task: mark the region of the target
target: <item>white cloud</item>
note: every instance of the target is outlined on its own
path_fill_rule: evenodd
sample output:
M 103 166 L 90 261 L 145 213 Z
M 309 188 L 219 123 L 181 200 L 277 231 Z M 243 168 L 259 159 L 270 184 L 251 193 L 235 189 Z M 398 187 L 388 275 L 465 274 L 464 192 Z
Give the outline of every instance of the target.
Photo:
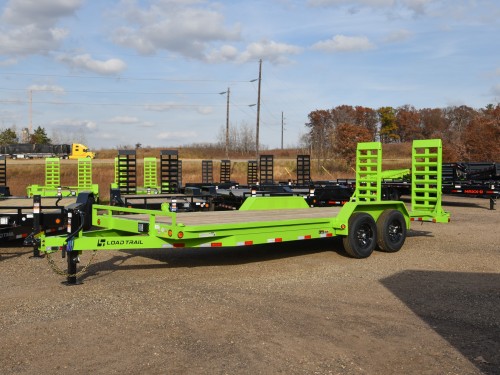
M 104 121 L 108 124 L 129 125 L 136 125 L 145 128 L 155 127 L 156 123 L 144 121 L 146 122 L 141 121 L 138 117 L 132 116 L 127 116 L 123 115 L 125 116 L 116 116 L 106 121 Z
M 83 55 L 70 56 L 66 55 L 58 57 L 58 60 L 71 66 L 72 68 L 95 72 L 96 73 L 106 75 L 110 75 L 119 73 L 126 69 L 126 63 L 119 59 L 114 59 L 114 58 L 103 61 L 94 59 L 88 54 L 81 54 Z
M 139 123 L 139 119 L 137 117 L 131 116 L 116 116 L 107 121 L 108 123 L 117 124 L 135 124 Z
M 407 7 L 411 10 L 416 14 L 424 14 L 426 11 L 426 6 L 432 2 L 434 0 L 402 0 L 402 4 Z
M 390 43 L 396 43 L 405 41 L 412 37 L 413 33 L 408 30 L 404 29 L 399 29 L 401 30 L 396 30 L 387 35 L 384 39 L 385 42 Z
M 64 29 L 55 27 L 61 18 L 68 17 L 74 14 L 82 4 L 82 0 L 11 0 L 6 4 L 2 14 L 0 16 L 0 54 L 15 56 L 25 56 L 33 54 L 45 54 L 52 50 L 57 49 L 62 41 L 67 37 L 68 31 Z
M 244 52 L 239 56 L 238 61 L 243 62 L 259 59 L 261 58 L 274 64 L 280 64 L 290 62 L 284 55 L 293 55 L 301 52 L 302 48 L 293 45 L 264 40 L 260 42 L 256 42 L 249 44 Z
M 218 49 L 214 49 L 206 54 L 206 61 L 212 63 L 217 63 L 221 62 L 234 61 L 238 57 L 239 51 L 234 46 L 228 45 L 224 45 Z
M 1 17 L 3 21 L 10 24 L 19 25 L 34 23 L 41 24 L 41 25 L 54 24 L 59 18 L 72 15 L 82 4 L 84 0 L 10 0 L 7 4 Z
M 88 120 L 65 119 L 64 119 L 52 122 L 52 125 L 56 127 L 66 128 L 70 127 L 74 128 L 78 128 L 90 131 L 96 130 L 97 129 L 97 125 L 94 121 Z
M 27 90 L 36 91 L 42 91 L 60 94 L 65 93 L 65 89 L 61 87 L 56 85 L 43 85 L 33 84 L 35 85 L 30 85 Z
M 322 6 L 324 7 L 329 6 L 352 5 L 358 5 L 374 7 L 379 7 L 383 6 L 385 7 L 394 5 L 396 1 L 394 0 L 309 0 L 308 3 L 312 6 Z
M 201 107 L 197 107 L 197 111 L 199 114 L 206 115 L 212 114 L 214 111 L 213 107 L 209 106 L 199 106 Z
M 355 12 L 355 9 L 364 7 L 378 9 L 387 9 L 394 10 L 396 9 L 409 10 L 416 14 L 424 14 L 426 10 L 427 5 L 433 2 L 440 2 L 435 0 L 308 0 L 308 5 L 315 7 L 331 7 L 350 6 L 350 12 Z
M 193 105 L 176 102 L 166 102 L 164 103 L 147 104 L 144 108 L 147 110 L 158 112 L 164 112 L 181 109 L 195 111 L 200 114 L 205 115 L 210 114 L 214 112 L 213 107 L 209 106 L 203 106 Z
M 204 60 L 208 50 L 218 43 L 228 41 L 235 41 L 240 39 L 240 27 L 238 23 L 228 28 L 224 23 L 224 18 L 222 14 L 215 10 L 201 7 L 201 2 L 160 1 L 151 4 L 148 8 L 142 8 L 137 4 L 128 3 L 128 9 L 121 8 L 117 10 L 117 14 L 124 16 L 129 25 L 117 28 L 113 34 L 113 39 L 117 44 L 134 49 L 143 54 L 152 54 L 163 50 L 186 57 Z M 220 51 L 227 52 L 226 48 Z
M 50 32 L 52 36 L 54 41 L 61 41 L 65 39 L 69 34 L 69 32 L 67 29 L 57 28 L 52 28 L 48 31 Z
M 25 56 L 33 54 L 45 54 L 59 47 L 61 33 L 57 34 L 57 40 L 51 30 L 42 28 L 35 24 L 31 24 L 12 29 L 4 29 L 0 27 L 0 54 L 14 56 Z
M 9 66 L 14 65 L 18 63 L 18 59 L 12 58 L 6 58 L 8 59 L 0 60 L 0 66 Z
M 159 133 L 157 136 L 158 139 L 163 140 L 175 141 L 188 139 L 189 140 L 197 139 L 198 135 L 199 136 L 197 132 L 193 131 L 176 131 L 172 132 L 167 132 Z
M 285 63 L 289 62 L 286 56 L 300 53 L 303 49 L 293 45 L 271 41 L 251 42 L 241 54 L 237 47 L 227 42 L 241 42 L 241 27 L 238 22 L 227 26 L 221 12 L 222 6 L 213 4 L 203 1 L 167 1 L 154 2 L 148 7 L 142 7 L 135 3 L 127 3 L 128 9 L 122 7 L 119 11 L 120 16 L 126 19 L 127 24 L 116 29 L 113 34 L 113 41 L 120 45 L 137 50 L 140 54 L 154 54 L 160 51 L 165 51 L 188 58 L 214 63 L 228 62 L 233 61 L 242 62 L 262 58 L 274 64 Z
M 316 50 L 321 50 L 327 52 L 352 52 L 369 50 L 375 48 L 375 45 L 371 43 L 367 37 L 363 36 L 355 36 L 353 37 L 341 35 L 337 35 L 332 38 L 328 40 L 317 42 L 311 47 Z
M 168 103 L 163 103 L 149 104 L 145 105 L 145 109 L 148 110 L 152 111 L 163 112 L 172 110 L 177 109 L 183 106 L 182 104 L 174 102 L 166 102 Z

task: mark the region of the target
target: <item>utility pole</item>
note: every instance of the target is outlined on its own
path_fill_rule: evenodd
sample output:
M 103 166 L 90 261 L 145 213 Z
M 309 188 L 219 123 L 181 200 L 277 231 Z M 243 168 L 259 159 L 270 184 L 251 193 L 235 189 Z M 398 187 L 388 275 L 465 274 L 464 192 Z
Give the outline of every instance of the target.
M 30 104 L 29 111 L 29 133 L 31 136 L 32 132 L 32 90 L 29 90 L 29 100 Z
M 259 131 L 260 111 L 260 106 L 261 86 L 261 81 L 262 63 L 262 59 L 260 59 L 259 62 L 259 69 L 258 86 L 258 90 L 257 111 L 256 132 L 256 157 L 258 160 L 259 154 Z
M 226 159 L 229 159 L 229 111 L 230 93 L 230 89 L 228 86 L 227 93 L 227 102 L 226 121 L 226 148 L 225 146 Z
M 282 110 L 281 123 L 281 148 L 283 151 L 283 142 L 284 126 L 284 115 Z

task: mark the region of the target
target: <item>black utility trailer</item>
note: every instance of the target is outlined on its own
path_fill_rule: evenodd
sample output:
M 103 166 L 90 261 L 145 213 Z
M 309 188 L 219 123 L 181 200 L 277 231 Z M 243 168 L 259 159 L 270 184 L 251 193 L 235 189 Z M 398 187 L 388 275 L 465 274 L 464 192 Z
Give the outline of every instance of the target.
M 73 206 L 79 202 L 87 202 L 89 208 L 94 202 L 93 193 L 84 192 L 75 197 L 42 197 L 37 195 L 32 198 L 24 197 L 0 197 L 0 242 L 19 241 L 23 241 L 24 245 L 30 245 L 34 247 L 34 256 L 40 255 L 34 234 L 42 231 L 48 234 L 59 234 L 64 233 L 71 224 L 89 229 L 91 219 L 89 210 L 83 222 L 80 217 L 76 217 L 72 223 L 68 221 L 68 212 Z
M 458 162 L 454 163 L 443 163 L 442 170 L 442 190 L 443 194 L 486 198 L 490 199 L 490 209 L 494 209 L 495 204 L 497 199 L 500 195 L 500 163 L 494 162 Z

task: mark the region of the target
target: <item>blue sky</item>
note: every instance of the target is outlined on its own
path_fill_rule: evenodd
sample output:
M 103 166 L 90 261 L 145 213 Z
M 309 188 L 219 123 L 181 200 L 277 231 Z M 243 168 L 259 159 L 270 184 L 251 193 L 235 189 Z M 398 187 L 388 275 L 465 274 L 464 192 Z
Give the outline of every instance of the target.
M 500 0 L 276 0 L 258 1 L 148 0 L 101 1 L 79 0 L 0 0 L 0 128 L 42 126 L 55 141 L 66 142 L 83 139 L 92 149 L 120 147 L 137 144 L 168 148 L 195 143 L 216 142 L 226 125 L 227 94 L 219 94 L 230 88 L 230 127 L 256 128 L 258 82 L 259 58 L 262 62 L 260 129 L 261 148 L 280 147 L 282 112 L 284 116 L 284 147 L 297 145 L 311 111 L 347 104 L 375 108 L 410 104 L 418 108 L 464 105 L 479 108 L 500 102 Z

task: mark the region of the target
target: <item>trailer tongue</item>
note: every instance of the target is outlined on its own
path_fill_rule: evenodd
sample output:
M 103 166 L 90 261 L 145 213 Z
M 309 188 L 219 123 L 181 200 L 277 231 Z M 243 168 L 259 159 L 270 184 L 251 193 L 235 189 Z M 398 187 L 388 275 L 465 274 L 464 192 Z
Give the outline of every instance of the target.
M 408 211 L 403 202 L 382 200 L 381 186 L 382 172 L 382 148 L 380 142 L 358 143 L 356 170 L 356 190 L 350 201 L 342 207 L 311 208 L 302 197 L 292 196 L 248 197 L 238 211 L 178 213 L 170 211 L 166 203 L 161 210 L 148 210 L 99 205 L 93 205 L 91 212 L 93 225 L 99 229 L 84 232 L 81 228 L 70 228 L 68 236 L 46 237 L 42 232 L 40 236 L 40 249 L 48 254 L 60 251 L 67 256 L 68 268 L 66 275 L 69 283 L 76 283 L 78 256 L 83 251 L 152 249 L 249 246 L 269 243 L 298 241 L 341 236 L 347 253 L 356 258 L 367 258 L 375 248 L 388 252 L 396 252 L 403 246 L 411 220 L 439 222 L 449 222 L 449 214 L 441 209 L 441 140 L 428 140 L 413 142 L 412 165 L 412 211 Z M 76 208 L 70 215 L 85 215 L 84 211 Z

